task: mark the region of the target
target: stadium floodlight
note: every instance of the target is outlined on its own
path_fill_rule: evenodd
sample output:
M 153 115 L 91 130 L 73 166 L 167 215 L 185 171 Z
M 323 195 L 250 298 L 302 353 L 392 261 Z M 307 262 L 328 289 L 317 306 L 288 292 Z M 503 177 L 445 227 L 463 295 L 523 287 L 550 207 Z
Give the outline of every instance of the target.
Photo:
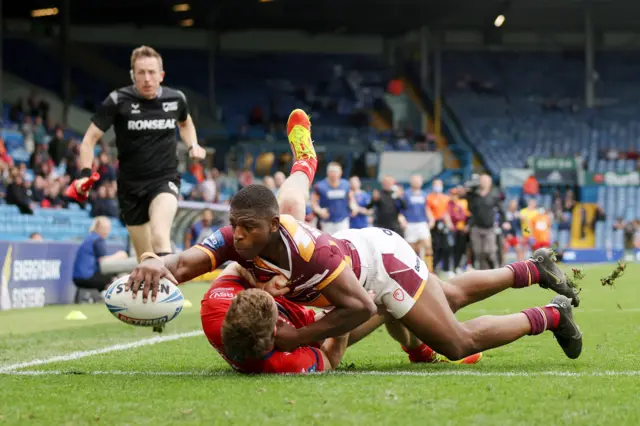
M 182 4 L 177 4 L 173 6 L 173 11 L 176 12 L 186 12 L 190 10 L 190 5 L 187 3 L 180 3 Z
M 194 25 L 194 20 L 192 19 L 185 19 L 180 21 L 180 25 L 184 27 L 190 27 Z
M 53 16 L 58 15 L 59 11 L 57 7 L 54 7 L 50 8 L 36 9 L 31 11 L 31 16 L 34 18 Z
M 505 21 L 505 16 L 501 14 L 497 16 L 494 21 L 494 26 L 497 27 L 501 27 Z

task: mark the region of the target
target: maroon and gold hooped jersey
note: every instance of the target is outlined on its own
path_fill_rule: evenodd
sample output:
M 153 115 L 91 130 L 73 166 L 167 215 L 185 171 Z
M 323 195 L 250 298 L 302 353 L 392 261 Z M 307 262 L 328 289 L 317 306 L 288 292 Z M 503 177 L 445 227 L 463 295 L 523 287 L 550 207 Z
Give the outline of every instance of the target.
M 321 295 L 321 290 L 331 283 L 346 267 L 351 267 L 359 278 L 360 267 L 358 254 L 348 242 L 336 239 L 294 219 L 288 215 L 280 215 L 280 235 L 287 248 L 289 260 L 288 268 L 280 268 L 266 260 L 258 257 L 248 261 L 241 258 L 234 247 L 232 226 L 226 226 L 217 231 L 196 247 L 208 254 L 213 270 L 228 261 L 235 261 L 250 272 L 257 281 L 265 282 L 277 275 L 282 275 L 288 279 L 289 292 L 284 296 L 290 301 L 309 306 L 326 307 L 330 303 Z

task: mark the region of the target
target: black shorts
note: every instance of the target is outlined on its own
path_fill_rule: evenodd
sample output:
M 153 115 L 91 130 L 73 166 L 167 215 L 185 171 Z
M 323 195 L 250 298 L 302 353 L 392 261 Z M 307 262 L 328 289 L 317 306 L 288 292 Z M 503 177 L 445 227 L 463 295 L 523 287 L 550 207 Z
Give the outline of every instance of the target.
M 178 174 L 150 180 L 133 182 L 129 180 L 119 179 L 118 184 L 118 200 L 122 218 L 125 224 L 129 226 L 134 226 L 143 225 L 149 222 L 149 207 L 154 198 L 161 193 L 168 193 L 173 195 L 178 199 L 180 184 L 180 178 Z

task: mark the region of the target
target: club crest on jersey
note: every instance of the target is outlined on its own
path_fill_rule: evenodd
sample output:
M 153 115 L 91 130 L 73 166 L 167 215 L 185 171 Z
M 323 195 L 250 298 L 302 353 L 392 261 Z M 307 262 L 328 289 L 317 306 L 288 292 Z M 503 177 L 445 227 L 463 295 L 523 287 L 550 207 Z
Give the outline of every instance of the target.
M 164 111 L 166 112 L 173 111 L 177 111 L 178 109 L 178 102 L 176 101 L 172 102 L 163 102 L 162 106 Z
M 404 293 L 402 289 L 399 288 L 394 291 L 393 296 L 397 301 L 402 302 L 404 299 Z
M 140 114 L 139 104 L 137 103 L 132 103 L 131 106 L 131 114 Z

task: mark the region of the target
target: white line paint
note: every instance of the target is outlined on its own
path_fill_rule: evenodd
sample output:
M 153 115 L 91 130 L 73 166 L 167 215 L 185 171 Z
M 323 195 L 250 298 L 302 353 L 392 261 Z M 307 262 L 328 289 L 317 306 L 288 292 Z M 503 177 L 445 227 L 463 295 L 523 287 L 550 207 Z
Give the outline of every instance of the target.
M 633 377 L 640 376 L 640 371 L 594 371 L 588 372 L 546 371 L 534 372 L 512 371 L 484 371 L 462 370 L 445 370 L 443 371 L 337 371 L 326 374 L 340 376 L 363 376 L 430 377 L 452 376 L 489 377 L 570 377 Z M 100 376 L 104 375 L 123 376 L 189 376 L 202 377 L 239 376 L 240 374 L 228 371 L 133 371 L 113 370 L 109 371 L 47 370 L 32 370 L 28 371 L 1 371 L 0 375 L 38 376 L 53 375 L 87 375 Z
M 19 363 L 0 366 L 0 374 L 12 373 L 14 370 L 59 362 L 66 362 L 92 356 L 99 355 L 111 352 L 128 350 L 140 347 L 154 345 L 158 343 L 166 342 L 190 337 L 199 336 L 204 334 L 202 330 L 196 330 L 194 331 L 155 337 L 124 344 L 119 344 L 98 349 L 92 350 L 72 352 L 72 353 L 61 355 Z

